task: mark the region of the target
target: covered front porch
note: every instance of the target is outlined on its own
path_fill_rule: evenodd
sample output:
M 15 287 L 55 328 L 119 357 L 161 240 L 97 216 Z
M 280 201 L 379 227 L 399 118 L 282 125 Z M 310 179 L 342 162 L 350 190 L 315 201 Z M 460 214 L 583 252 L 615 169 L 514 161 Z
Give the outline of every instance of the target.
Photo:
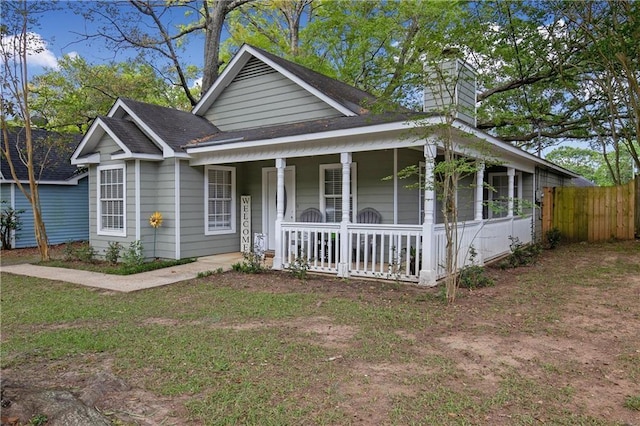
M 419 140 L 406 138 L 407 122 L 390 128 L 383 128 L 365 135 L 320 134 L 302 140 L 296 137 L 253 143 L 232 142 L 192 148 L 190 164 L 236 168 L 242 182 L 236 195 L 251 195 L 253 232 L 263 235 L 266 249 L 274 250 L 273 269 L 283 269 L 302 264 L 314 272 L 334 274 L 341 277 L 365 277 L 413 282 L 433 286 L 444 274 L 446 243 L 441 204 L 432 185 L 435 165 L 442 160 L 442 150 L 436 138 Z M 509 149 L 496 151 L 501 159 L 500 165 L 485 166 L 481 155 L 466 147 L 472 138 L 466 131 L 457 131 L 459 154 L 478 163 L 477 171 L 465 177 L 457 194 L 458 210 L 458 265 L 479 264 L 509 252 L 510 235 L 525 244 L 531 241 L 534 222 L 533 207 L 524 208 L 522 200 L 534 201 L 534 166 Z M 398 171 L 411 164 L 417 171 L 413 182 L 399 180 Z M 501 200 L 503 211 L 495 212 L 486 205 L 493 200 Z M 471 246 L 477 254 L 473 259 L 470 255 Z M 406 188 L 408 183 L 414 183 L 414 189 Z M 486 188 L 485 182 L 496 190 Z
M 346 232 L 342 232 L 343 226 L 339 223 L 321 223 L 281 222 L 281 246 L 279 250 L 282 254 L 281 258 L 275 255 L 281 266 L 274 260 L 274 269 L 288 268 L 296 262 L 307 262 L 310 271 L 336 274 L 342 277 L 364 277 L 433 284 L 433 281 L 421 281 L 421 270 L 435 275 L 435 280 L 442 278 L 445 273 L 446 236 L 443 223 L 434 225 L 431 232 L 424 234 L 422 225 L 394 225 L 346 223 Z M 510 241 L 507 236 L 517 237 L 521 242 L 531 242 L 532 216 L 523 217 L 510 217 L 458 223 L 459 235 L 459 246 L 458 263 L 460 267 L 470 264 L 469 248 L 473 246 L 477 253 L 475 262 L 479 264 L 508 252 Z
M 356 193 L 372 190 L 359 183 L 365 179 L 354 176 L 353 153 L 340 153 L 339 204 L 328 205 L 321 199 L 319 206 L 306 209 L 296 216 L 298 221 L 287 220 L 286 177 L 287 159 L 276 159 L 276 188 L 273 269 L 284 269 L 303 265 L 313 272 L 328 273 L 343 277 L 366 277 L 419 283 L 423 285 L 434 285 L 445 273 L 447 239 L 442 218 L 442 204 L 431 185 L 425 185 L 433 175 L 435 165 L 439 158 L 437 145 L 427 143 L 418 150 L 411 148 L 416 157 L 420 172 L 417 178 L 418 188 L 412 191 L 418 200 L 416 216 L 420 224 L 401 219 L 411 216 L 401 210 L 409 205 L 400 197 L 402 183 L 398 181 L 398 149 L 390 150 L 387 158 L 393 165 L 391 200 L 385 200 L 385 204 L 391 204 L 393 217 L 383 221 L 377 210 L 381 205 L 359 202 Z M 533 174 L 507 166 L 493 166 L 486 169 L 481 163 L 474 176 L 467 176 L 457 195 L 460 204 L 457 227 L 458 251 L 458 268 L 473 263 L 481 265 L 510 251 L 511 237 L 523 243 L 531 242 L 534 223 L 533 196 Z M 494 211 L 488 205 L 492 199 L 503 203 L 503 211 Z M 321 193 L 326 184 L 323 166 L 319 164 Z M 376 184 L 368 180 L 368 185 Z

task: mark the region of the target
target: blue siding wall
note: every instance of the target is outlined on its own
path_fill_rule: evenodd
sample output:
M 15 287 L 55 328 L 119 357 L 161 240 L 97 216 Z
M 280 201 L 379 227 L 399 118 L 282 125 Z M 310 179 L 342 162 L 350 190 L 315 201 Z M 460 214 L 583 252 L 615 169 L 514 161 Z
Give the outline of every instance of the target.
M 40 185 L 39 188 L 44 221 L 46 227 L 49 244 L 58 244 L 70 241 L 89 240 L 88 178 L 86 177 L 79 181 L 78 185 Z M 22 224 L 22 229 L 16 233 L 15 248 L 36 247 L 33 223 L 33 216 L 31 206 L 20 190 L 16 188 L 15 193 L 15 210 L 25 210 L 20 216 Z M 7 195 L 3 190 L 3 196 Z

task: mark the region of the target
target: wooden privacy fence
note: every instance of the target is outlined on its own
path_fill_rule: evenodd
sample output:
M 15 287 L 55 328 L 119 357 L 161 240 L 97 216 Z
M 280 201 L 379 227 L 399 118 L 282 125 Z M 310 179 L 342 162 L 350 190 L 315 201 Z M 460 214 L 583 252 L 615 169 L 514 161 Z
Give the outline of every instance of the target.
M 544 188 L 544 193 L 542 211 L 542 224 L 543 236 L 549 230 L 555 227 L 559 229 L 564 240 L 572 241 L 583 241 L 594 242 L 615 239 L 626 240 L 634 238 L 635 234 L 640 233 L 640 175 L 625 185 L 610 187 L 562 187 Z

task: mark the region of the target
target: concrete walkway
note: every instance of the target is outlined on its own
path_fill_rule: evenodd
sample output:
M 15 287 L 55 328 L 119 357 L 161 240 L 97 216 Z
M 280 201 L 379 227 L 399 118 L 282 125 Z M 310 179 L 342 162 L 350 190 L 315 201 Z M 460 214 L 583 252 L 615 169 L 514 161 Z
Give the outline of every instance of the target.
M 29 264 L 24 264 L 0 266 L 0 271 L 14 274 L 62 281 L 92 287 L 121 292 L 130 292 L 174 283 L 195 278 L 200 273 L 208 271 L 215 271 L 221 268 L 225 271 L 231 269 L 231 265 L 243 259 L 241 253 L 229 253 L 198 258 L 196 262 L 125 276 L 108 274 L 72 269 L 42 266 Z

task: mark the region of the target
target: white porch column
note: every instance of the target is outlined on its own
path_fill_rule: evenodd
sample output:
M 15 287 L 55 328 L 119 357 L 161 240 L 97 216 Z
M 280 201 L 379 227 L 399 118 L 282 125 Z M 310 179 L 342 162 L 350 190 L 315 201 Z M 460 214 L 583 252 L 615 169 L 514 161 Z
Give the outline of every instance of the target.
M 348 235 L 348 225 L 351 220 L 350 213 L 351 183 L 350 172 L 351 170 L 352 156 L 351 152 L 341 153 L 342 177 L 342 213 L 340 229 L 340 261 L 338 267 L 338 275 L 342 277 L 349 277 L 349 264 L 350 256 L 348 250 L 349 246 Z
M 485 166 L 484 162 L 480 162 L 477 167 L 476 174 L 475 202 L 475 210 L 474 219 L 477 221 L 481 221 L 483 218 L 483 198 L 484 180 L 484 176 Z
M 515 173 L 515 169 L 511 167 L 507 169 L 508 181 L 508 204 L 507 217 L 514 217 L 514 195 L 515 197 L 514 191 Z
M 435 219 L 435 201 L 434 176 L 435 160 L 437 149 L 436 144 L 431 141 L 427 141 L 424 147 L 425 167 L 424 209 L 422 245 L 421 262 L 419 281 L 420 285 L 435 286 L 437 277 L 435 251 L 434 225 Z
M 286 159 L 278 158 L 275 162 L 277 173 L 276 211 L 275 231 L 275 252 L 273 262 L 273 269 L 278 270 L 282 269 L 283 263 L 283 247 L 281 223 L 282 223 L 284 216 L 285 178 Z

